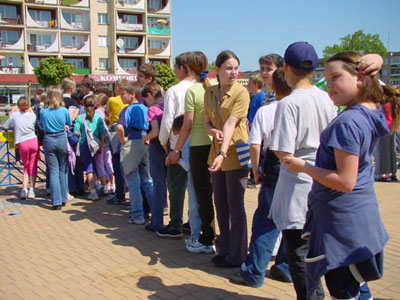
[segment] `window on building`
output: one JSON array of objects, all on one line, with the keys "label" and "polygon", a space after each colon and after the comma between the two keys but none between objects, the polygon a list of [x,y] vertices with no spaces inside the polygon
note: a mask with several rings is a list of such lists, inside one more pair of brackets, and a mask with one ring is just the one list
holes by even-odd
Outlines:
[{"label": "window on building", "polygon": [[140,1],[138,0],[126,0],[124,1],[126,5],[127,4],[133,5],[138,3]]},{"label": "window on building", "polygon": [[99,58],[99,70],[108,70],[109,68],[109,59],[107,58]]},{"label": "window on building", "polygon": [[125,23],[132,24],[138,24],[138,19],[136,15],[123,15],[123,20]]},{"label": "window on building", "polygon": [[96,0],[99,2],[107,3],[109,1],[107,0]]},{"label": "window on building", "polygon": [[51,21],[51,12],[49,11],[30,10],[29,10],[29,13],[34,20],[37,21],[43,21],[47,22]]},{"label": "window on building", "polygon": [[42,57],[38,58],[39,57],[34,57],[29,59],[31,64],[33,68],[37,67],[43,59],[46,59],[46,57]]},{"label": "window on building", "polygon": [[109,45],[109,41],[108,36],[98,36],[98,46],[101,47],[108,47]]},{"label": "window on building", "polygon": [[109,24],[108,19],[108,14],[106,13],[98,13],[98,24]]},{"label": "window on building", "polygon": [[0,19],[17,19],[17,13],[16,6],[15,6],[0,4]]},{"label": "window on building", "polygon": [[19,32],[15,31],[2,30],[1,33],[1,39],[2,43],[8,43],[13,44],[17,42],[18,40],[18,33]]},{"label": "window on building", "polygon": [[159,60],[158,60],[152,60],[149,62],[153,65],[162,64],[166,62]]},{"label": "window on building", "polygon": [[138,65],[138,63],[137,59],[119,59],[119,63],[122,68],[125,69],[136,69]]},{"label": "window on building", "polygon": [[399,65],[400,63],[400,57],[392,57],[391,60],[391,65]]},{"label": "window on building", "polygon": [[66,21],[70,24],[74,23],[77,24],[82,24],[82,20],[83,20],[82,14],[68,13],[63,13],[63,16]]},{"label": "window on building", "polygon": [[162,0],[149,0],[148,4],[148,8],[151,9],[161,9],[162,7]]},{"label": "window on building", "polygon": [[50,46],[51,44],[51,35],[43,34],[30,34],[30,40],[31,44],[36,45],[41,45]]},{"label": "window on building", "polygon": [[7,67],[9,64],[11,60],[12,62],[12,66],[14,67],[18,67],[19,63],[18,65],[18,57],[16,56],[5,56],[5,58],[1,59],[1,66],[3,67]]},{"label": "window on building", "polygon": [[62,46],[65,47],[73,47],[80,48],[84,42],[82,36],[75,36],[67,35],[63,35],[62,38]]},{"label": "window on building", "polygon": [[167,45],[168,44],[164,41],[158,40],[148,40],[148,45],[149,49],[165,49]]},{"label": "window on building", "polygon": [[124,48],[127,49],[136,49],[138,46],[138,38],[136,37],[120,37],[123,41],[124,39]]},{"label": "window on building", "polygon": [[84,64],[83,59],[75,58],[64,58],[65,62],[70,65],[72,65],[76,68],[79,69],[84,68]]}]

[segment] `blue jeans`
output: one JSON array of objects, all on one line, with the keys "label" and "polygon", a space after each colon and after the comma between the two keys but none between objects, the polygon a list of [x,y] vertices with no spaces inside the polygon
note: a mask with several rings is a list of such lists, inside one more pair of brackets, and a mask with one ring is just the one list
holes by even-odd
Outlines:
[{"label": "blue jeans", "polygon": [[57,134],[46,134],[44,137],[43,145],[50,176],[50,185],[52,204],[55,205],[61,205],[62,203],[67,201],[67,146],[66,148],[67,139],[65,134],[66,133],[62,132]]},{"label": "blue jeans", "polygon": [[[266,176],[258,195],[258,206],[253,217],[251,242],[250,243],[250,252],[241,266],[241,276],[250,286],[259,287],[263,286],[264,282],[265,272],[272,255],[279,233],[272,219],[268,218],[269,213],[276,182],[276,178],[269,178]],[[286,262],[286,253],[284,243],[281,243],[275,262],[277,268],[290,278],[289,268]]]},{"label": "blue jeans", "polygon": [[68,167],[68,186],[69,192],[78,193],[78,192],[82,192],[85,190],[84,181],[84,175],[83,171],[81,158],[80,156],[76,156],[76,164],[74,170],[74,175]]},{"label": "blue jeans", "polygon": [[[136,153],[132,151],[132,156],[128,158],[132,159],[132,165],[136,166],[129,174],[125,175],[125,180],[127,185],[129,189],[129,196],[131,204],[131,212],[135,218],[144,218],[143,205],[143,199],[141,189],[142,188],[148,201],[151,207],[153,195],[153,183],[152,179],[150,175],[149,160],[148,151],[145,151],[143,156],[135,155]],[[143,145],[142,145],[140,140],[140,144],[135,142],[137,147],[148,147]]]},{"label": "blue jeans", "polygon": [[199,239],[201,230],[201,227],[202,223],[199,215],[199,211],[198,209],[199,207],[193,183],[193,179],[192,175],[190,171],[187,172],[188,176],[188,182],[187,186],[188,190],[189,206],[189,211],[188,211],[191,236],[194,239]]},{"label": "blue jeans", "polygon": [[153,180],[153,195],[151,211],[151,227],[155,230],[160,230],[163,226],[163,217],[164,199],[166,194],[167,188],[166,180],[167,176],[165,162],[166,154],[164,149],[159,142],[158,138],[153,138],[155,139],[150,140],[149,155],[150,161],[150,170],[151,176]]}]

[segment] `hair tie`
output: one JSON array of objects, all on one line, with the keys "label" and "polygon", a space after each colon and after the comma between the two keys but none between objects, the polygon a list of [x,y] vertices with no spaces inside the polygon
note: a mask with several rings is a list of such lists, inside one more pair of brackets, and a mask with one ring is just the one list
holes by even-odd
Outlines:
[{"label": "hair tie", "polygon": [[200,73],[200,81],[203,82],[208,76],[209,71],[208,70],[204,70],[204,71]]}]

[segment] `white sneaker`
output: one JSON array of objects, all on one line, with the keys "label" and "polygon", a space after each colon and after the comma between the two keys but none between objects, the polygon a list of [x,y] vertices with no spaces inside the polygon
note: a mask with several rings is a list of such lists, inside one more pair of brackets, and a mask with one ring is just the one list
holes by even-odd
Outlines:
[{"label": "white sneaker", "polygon": [[67,196],[67,200],[70,201],[75,199],[76,198],[72,195],[68,193]]},{"label": "white sneaker", "polygon": [[110,191],[109,189],[110,194],[114,195],[116,191],[116,187],[114,183],[113,185],[110,185]]},{"label": "white sneaker", "polygon": [[35,199],[35,193],[33,188],[30,188],[28,193],[27,198],[31,199]]},{"label": "white sneaker", "polygon": [[195,241],[192,243],[187,244],[186,247],[187,251],[191,252],[192,253],[204,253],[213,254],[217,251],[216,250],[214,245],[204,245],[197,240],[193,240]]},{"label": "white sneaker", "polygon": [[185,245],[193,244],[198,241],[198,240],[191,237],[187,238],[185,240]]},{"label": "white sneaker", "polygon": [[90,193],[89,198],[90,200],[95,201],[99,200],[99,197],[95,190],[92,190]]},{"label": "white sneaker", "polygon": [[145,219],[142,217],[143,218],[135,217],[131,214],[130,214],[127,219],[127,222],[132,224],[141,225],[145,224]]},{"label": "white sneaker", "polygon": [[23,188],[21,189],[20,198],[26,200],[27,198],[28,193],[27,189]]}]

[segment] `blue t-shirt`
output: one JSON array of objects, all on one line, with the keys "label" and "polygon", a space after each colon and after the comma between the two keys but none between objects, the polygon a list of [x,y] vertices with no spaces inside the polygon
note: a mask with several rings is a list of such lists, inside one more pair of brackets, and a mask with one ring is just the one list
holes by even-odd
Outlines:
[{"label": "blue t-shirt", "polygon": [[383,109],[371,110],[362,105],[358,104],[352,106],[336,117],[321,134],[320,143],[316,159],[316,166],[331,170],[337,170],[335,158],[334,148],[357,156],[359,164],[356,185],[351,192],[345,193],[325,186],[314,180],[308,200],[309,210],[307,214],[307,220],[303,230],[310,233],[309,250],[306,258],[307,266],[307,289],[310,294],[318,283],[318,279],[330,270],[355,264],[368,259],[381,252],[384,245],[389,239],[381,219],[377,201],[373,187],[374,176],[372,164],[373,150],[378,139],[389,132],[385,118],[385,113]]},{"label": "blue t-shirt", "polygon": [[264,98],[266,97],[266,93],[262,91],[252,96],[251,99],[249,109],[248,117],[248,121],[251,125],[253,122],[254,118],[257,111],[264,103]]},{"label": "blue t-shirt", "polygon": [[118,120],[118,124],[121,124],[124,128],[125,136],[129,136],[128,140],[134,140],[141,139],[145,136],[147,131],[149,127],[149,124],[147,120],[148,108],[142,104],[136,103],[128,106],[124,108],[121,112]]},{"label": "blue t-shirt", "polygon": [[53,133],[63,131],[65,130],[65,125],[71,126],[72,125],[70,117],[68,111],[65,107],[60,107],[58,108],[47,108],[41,109],[40,114],[40,122],[43,126],[44,131],[49,133]]},{"label": "blue t-shirt", "polygon": [[86,141],[86,137],[85,126],[83,122],[83,119],[85,119],[87,125],[92,132],[96,137],[100,139],[100,135],[104,135],[106,133],[103,119],[101,117],[99,114],[95,113],[91,122],[89,119],[86,119],[87,114],[85,112],[84,114],[78,115],[78,116],[75,121],[74,126],[74,132],[80,134],[80,144],[82,144]]}]

